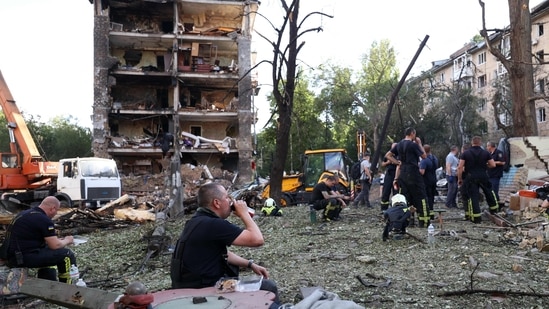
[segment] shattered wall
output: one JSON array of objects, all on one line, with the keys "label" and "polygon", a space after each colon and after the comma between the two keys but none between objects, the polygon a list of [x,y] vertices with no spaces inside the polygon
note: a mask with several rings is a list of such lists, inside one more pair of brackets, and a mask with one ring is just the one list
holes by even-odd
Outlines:
[{"label": "shattered wall", "polygon": [[109,69],[117,63],[117,59],[109,56],[108,51],[104,46],[108,46],[108,36],[110,25],[108,16],[103,16],[95,15],[94,20],[94,96],[92,122],[93,129],[92,136],[92,149],[95,157],[109,158],[108,150],[110,133],[108,123],[108,116],[111,104],[109,93]]}]

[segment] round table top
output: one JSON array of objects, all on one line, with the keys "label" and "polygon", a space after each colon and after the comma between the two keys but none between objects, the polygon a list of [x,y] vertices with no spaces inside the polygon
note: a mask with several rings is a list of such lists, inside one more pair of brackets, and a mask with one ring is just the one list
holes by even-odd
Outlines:
[{"label": "round table top", "polygon": [[[216,287],[210,287],[199,289],[173,289],[152,293],[155,301],[151,304],[154,309],[191,308],[193,308],[192,305],[200,302],[200,308],[207,309],[211,308],[216,309],[229,309],[234,308],[245,309],[268,308],[272,303],[275,297],[274,293],[262,290],[251,292],[240,292],[218,293]],[[107,308],[112,309],[117,308],[114,303]]]}]

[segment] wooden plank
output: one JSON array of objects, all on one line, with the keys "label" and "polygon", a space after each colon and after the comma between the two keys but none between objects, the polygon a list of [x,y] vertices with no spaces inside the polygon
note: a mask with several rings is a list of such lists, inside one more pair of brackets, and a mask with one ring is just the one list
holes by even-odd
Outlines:
[{"label": "wooden plank", "polygon": [[97,209],[93,212],[100,215],[114,207],[119,206],[117,205],[122,205],[126,203],[131,200],[131,199],[128,194],[124,194],[124,195],[115,200],[108,203],[100,208]]},{"label": "wooden plank", "polygon": [[56,304],[70,309],[75,308],[104,309],[114,302],[119,295],[114,293],[92,288],[80,287],[59,282],[35,278],[27,278],[18,292],[41,299],[50,303]]},{"label": "wooden plank", "polygon": [[224,152],[225,151],[225,147],[221,146],[223,145],[219,143],[213,143],[216,148],[221,152]]}]

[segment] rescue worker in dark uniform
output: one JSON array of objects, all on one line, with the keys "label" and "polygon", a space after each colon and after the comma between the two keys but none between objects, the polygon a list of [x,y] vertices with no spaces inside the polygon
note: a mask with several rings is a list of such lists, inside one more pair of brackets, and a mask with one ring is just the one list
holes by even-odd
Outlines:
[{"label": "rescue worker in dark uniform", "polygon": [[[395,178],[396,168],[399,163],[398,160],[394,159],[393,158],[394,162],[386,157],[385,156],[383,162],[381,163],[382,167],[385,167],[385,174],[380,201],[382,211],[387,210],[389,207],[390,202],[389,201],[392,192],[393,196],[398,192],[395,192],[393,184],[394,178]],[[396,147],[397,143],[392,143],[391,148]]]},{"label": "rescue worker in dark uniform", "polygon": [[[495,168],[495,163],[489,152],[481,148],[482,141],[480,136],[476,136],[472,138],[471,148],[464,152],[460,158],[458,169],[458,185],[464,185],[468,198],[466,213],[473,223],[481,223],[481,213],[479,201],[480,196],[479,189],[482,189],[491,212],[497,212],[498,206],[495,195],[492,189],[487,172],[487,168]],[[465,179],[462,177],[465,169],[467,172]]]},{"label": "rescue worker in dark uniform", "polygon": [[[465,184],[463,184],[458,186],[459,190],[459,203],[461,203],[461,208],[465,210],[465,221],[467,221],[471,220],[469,217],[468,209],[467,205],[469,200],[468,195]],[[462,145],[461,150],[461,154],[463,154],[466,150],[470,149],[471,145],[470,143],[466,143]],[[467,172],[464,168],[462,172],[462,177],[463,179],[467,179]],[[456,172],[456,178],[457,176],[457,170]],[[461,159],[462,155],[460,155]]]},{"label": "rescue worker in dark uniform", "polygon": [[405,130],[405,138],[398,143],[396,147],[392,148],[386,155],[387,158],[395,160],[395,157],[399,156],[400,163],[397,167],[393,183],[397,183],[400,189],[400,193],[404,195],[409,203],[415,206],[418,214],[418,227],[428,227],[430,223],[430,215],[429,208],[427,201],[425,186],[422,175],[420,173],[418,164],[421,158],[426,158],[426,154],[422,145],[421,139],[416,136],[416,130],[410,127]]},{"label": "rescue worker in dark uniform", "polygon": [[419,167],[420,167],[420,174],[423,176],[429,209],[431,219],[435,218],[434,217],[434,199],[437,194],[436,185],[437,180],[436,177],[436,170],[438,167],[439,163],[438,159],[435,155],[431,153],[431,149],[430,145],[424,145],[424,149],[427,155],[425,159],[421,160]]},{"label": "rescue worker in dark uniform", "polygon": [[495,163],[497,167],[487,170],[487,171],[491,185],[496,197],[496,200],[500,206],[503,204],[500,200],[499,193],[500,181],[503,176],[504,169],[506,162],[505,156],[501,150],[497,149],[497,145],[493,142],[487,142],[486,147],[487,151],[490,152],[491,156]]},{"label": "rescue worker in dark uniform", "polygon": [[339,180],[338,176],[333,175],[329,175],[320,182],[316,184],[312,192],[310,202],[315,210],[323,210],[322,216],[324,221],[336,221],[340,219],[339,213],[341,212],[342,208],[347,206],[345,199],[349,200],[349,197],[342,194],[333,189]]},{"label": "rescue worker in dark uniform", "polygon": [[[9,246],[7,251],[8,263],[9,267],[21,267],[38,268],[38,278],[56,281],[58,276],[60,282],[71,283],[69,272],[71,265],[76,265],[76,259],[74,253],[65,247],[73,243],[73,236],[66,236],[62,238],[57,237],[54,225],[51,219],[56,215],[60,207],[60,203],[58,199],[50,195],[44,199],[40,205],[22,212],[15,217],[8,227],[6,239],[9,239]],[[53,266],[57,266],[57,277],[55,269]]]}]

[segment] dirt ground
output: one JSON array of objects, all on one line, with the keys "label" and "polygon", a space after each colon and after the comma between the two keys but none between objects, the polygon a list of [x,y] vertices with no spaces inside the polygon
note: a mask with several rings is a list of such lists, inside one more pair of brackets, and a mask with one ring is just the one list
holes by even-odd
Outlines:
[{"label": "dirt ground", "polygon": [[[535,243],[523,243],[526,238],[544,234],[541,223],[529,227],[502,228],[487,220],[480,224],[463,221],[463,211],[451,209],[443,213],[443,232],[435,219],[437,233],[434,245],[427,245],[427,230],[411,226],[407,231],[412,235],[400,240],[382,241],[383,224],[377,193],[373,187],[371,200],[374,208],[347,208],[342,211],[342,221],[323,223],[311,223],[307,206],[284,207],[282,217],[265,217],[257,215],[255,219],[265,236],[266,244],[259,248],[231,248],[245,258],[252,258],[269,269],[271,278],[277,282],[282,302],[296,304],[302,299],[300,287],[321,287],[338,295],[341,299],[350,300],[367,308],[549,308],[548,276],[549,272],[549,253],[536,250]],[[169,245],[162,253],[147,260],[147,237],[155,227],[153,222],[116,230],[107,230],[85,235],[89,242],[74,247],[83,277],[90,287],[122,293],[127,284],[134,281],[141,281],[153,292],[166,289],[170,287],[169,270],[170,256]],[[174,244],[190,214],[169,220],[166,226],[166,233]],[[34,307],[57,308],[51,305],[35,303]],[[231,216],[229,220],[239,224],[239,219]],[[437,204],[435,208],[444,208],[444,204]]]}]

